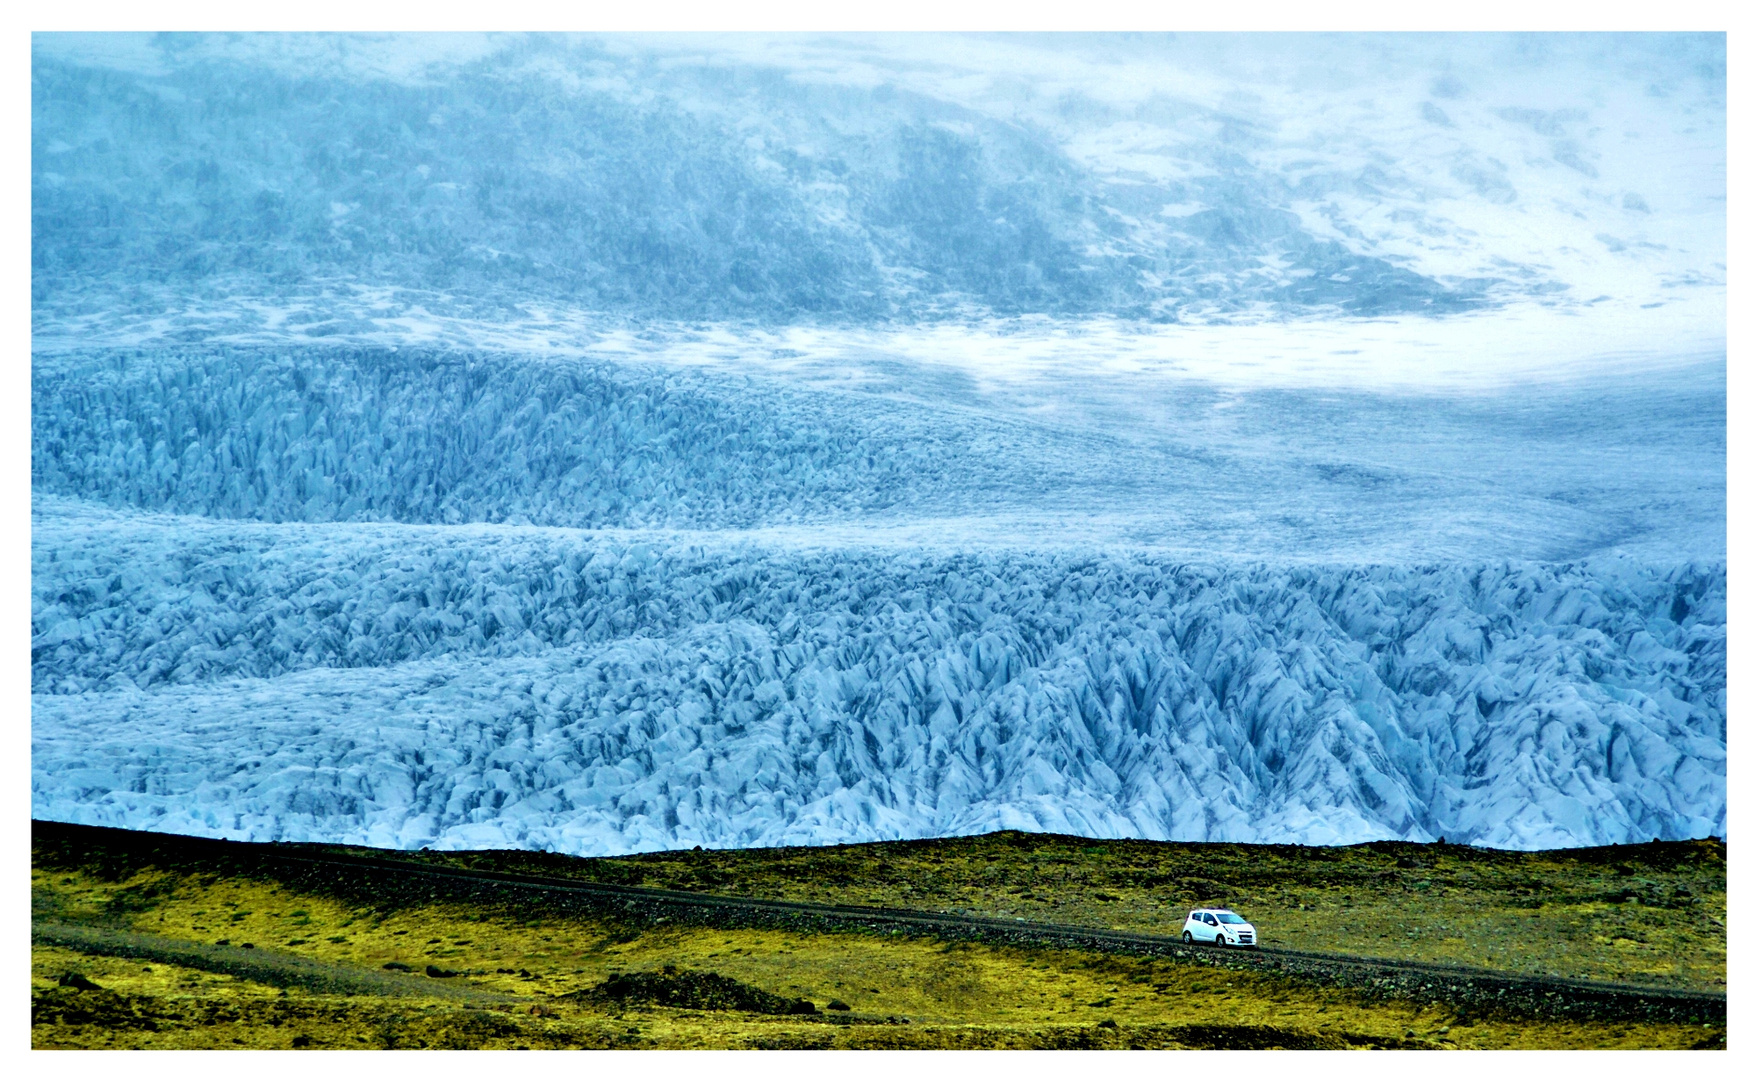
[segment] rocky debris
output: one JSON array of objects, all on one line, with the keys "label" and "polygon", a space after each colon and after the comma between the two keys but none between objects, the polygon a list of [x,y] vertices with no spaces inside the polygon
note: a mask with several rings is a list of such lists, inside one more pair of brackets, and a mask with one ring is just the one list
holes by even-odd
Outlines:
[{"label": "rocky debris", "polygon": [[[1163,1033],[1184,1046],[1201,1049],[1244,1050],[1283,1049],[1437,1049],[1434,1044],[1420,1041],[1353,1034],[1336,1034],[1304,1031],[1271,1026],[1217,1024],[1213,1025],[1173,1027]],[[1098,1026],[1114,1026],[1110,1021]]]},{"label": "rocky debris", "polygon": [[47,1024],[74,1025],[97,1025],[110,1030],[159,1030],[159,1021],[164,1018],[155,1011],[153,1003],[147,1000],[129,997],[101,987],[78,975],[69,975],[57,980],[57,985],[43,990],[32,990],[31,1021],[33,1026]]},{"label": "rocky debris", "polygon": [[818,1008],[807,999],[783,997],[714,972],[681,971],[671,965],[658,972],[617,973],[594,989],[567,996],[605,999],[621,1004],[649,1004],[677,1008],[722,1011],[739,1011],[770,1015],[816,1015]]}]

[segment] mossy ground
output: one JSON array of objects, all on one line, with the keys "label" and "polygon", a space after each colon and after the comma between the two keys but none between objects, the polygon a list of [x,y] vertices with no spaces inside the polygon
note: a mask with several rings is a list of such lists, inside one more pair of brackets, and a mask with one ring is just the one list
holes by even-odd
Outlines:
[{"label": "mossy ground", "polygon": [[[1723,1044],[1723,1026],[1553,1021],[1458,1013],[1446,1006],[1375,1000],[1270,974],[1063,950],[1034,950],[872,935],[622,924],[589,918],[530,917],[513,906],[478,908],[446,902],[364,905],[357,899],[300,892],[273,880],[141,867],[109,872],[38,866],[33,871],[33,908],[38,919],[111,927],[180,941],[250,943],[261,957],[290,953],[359,972],[406,964],[412,988],[441,984],[418,973],[430,965],[463,973],[442,985],[467,985],[500,997],[479,1002],[284,989],[175,964],[102,956],[41,944],[33,947],[33,1044],[40,1047],[986,1047],[1125,1047],[1226,1045],[1370,1047],[1685,1047]],[[871,849],[830,849],[821,863],[792,852],[694,853],[578,865],[639,868],[644,884],[713,883],[716,891],[757,891],[797,898],[920,903],[925,886],[962,897],[968,910],[1056,917],[1135,912],[1107,923],[1164,928],[1157,887],[1134,883],[1132,907],[1119,882],[1140,871],[1139,853],[1108,843],[1017,845],[1001,838],[914,845],[909,860]],[[614,975],[667,967],[715,973],[773,994],[849,1006],[814,1018],[617,1004],[588,993]],[[1362,886],[1344,874],[1328,894],[1320,880],[1286,891],[1281,910],[1332,910]],[[1012,904],[1007,876],[1027,867],[1033,909]],[[1214,850],[1200,866],[1246,879],[1247,859],[1225,864]],[[1068,903],[1080,878],[1118,898]],[[57,985],[69,973],[84,975],[100,992]],[[1677,881],[1644,872],[1629,876],[1667,890]],[[1426,871],[1446,883],[1462,873],[1442,864]],[[1219,898],[1264,912],[1232,890]],[[1711,896],[1695,873],[1688,891]]]},{"label": "mossy ground", "polygon": [[1109,841],[1009,832],[957,839],[829,847],[680,852],[586,860],[523,852],[424,853],[421,858],[465,865],[489,865],[617,883],[787,900],[905,907],[1177,934],[1190,907],[1222,903],[1254,920],[1265,945],[1375,957],[1460,964],[1530,975],[1552,975],[1722,991],[1726,984],[1726,845],[1716,840],[1523,853],[1450,845],[1376,844],[1337,848]]}]

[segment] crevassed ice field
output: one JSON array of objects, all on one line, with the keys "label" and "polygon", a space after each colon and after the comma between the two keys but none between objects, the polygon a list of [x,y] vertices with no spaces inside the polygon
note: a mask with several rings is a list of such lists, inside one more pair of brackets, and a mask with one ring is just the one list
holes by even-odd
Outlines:
[{"label": "crevassed ice field", "polygon": [[1725,49],[1723,36],[617,37],[36,35],[32,52],[32,808],[42,818],[242,838],[619,853],[677,847],[815,844],[1022,828],[1108,837],[1330,843],[1399,838],[1534,848],[1725,834]]}]

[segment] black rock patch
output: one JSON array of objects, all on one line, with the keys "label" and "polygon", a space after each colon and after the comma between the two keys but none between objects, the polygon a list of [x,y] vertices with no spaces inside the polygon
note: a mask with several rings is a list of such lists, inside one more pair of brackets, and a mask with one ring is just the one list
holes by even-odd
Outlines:
[{"label": "black rock patch", "polygon": [[772,1015],[809,1015],[818,1013],[816,1006],[808,1000],[777,995],[717,973],[682,971],[667,966],[662,972],[617,973],[596,988],[569,996],[605,999],[622,1004],[650,1004],[676,1008],[723,1011],[738,1011]]}]

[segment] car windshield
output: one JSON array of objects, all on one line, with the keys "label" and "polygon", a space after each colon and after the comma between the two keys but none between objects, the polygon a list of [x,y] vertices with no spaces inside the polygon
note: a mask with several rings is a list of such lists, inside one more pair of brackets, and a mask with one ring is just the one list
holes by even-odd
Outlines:
[{"label": "car windshield", "polygon": [[1230,924],[1244,924],[1246,920],[1234,913],[1227,912],[1217,913],[1217,918],[1221,923]]}]

